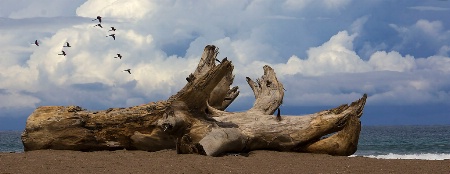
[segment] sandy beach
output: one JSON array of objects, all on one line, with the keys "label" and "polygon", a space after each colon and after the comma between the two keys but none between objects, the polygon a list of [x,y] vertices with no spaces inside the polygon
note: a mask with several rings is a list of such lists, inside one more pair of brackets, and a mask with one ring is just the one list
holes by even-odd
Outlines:
[{"label": "sandy beach", "polygon": [[436,173],[450,174],[450,160],[398,160],[376,159],[360,157],[341,157],[317,154],[291,153],[268,151],[255,151],[243,156],[228,155],[221,157],[212,157],[188,154],[179,155],[173,150],[155,152],[135,151],[127,151],[123,150],[115,151],[83,152],[55,150],[41,150],[22,153],[0,153],[0,174],[13,173],[423,173]]}]

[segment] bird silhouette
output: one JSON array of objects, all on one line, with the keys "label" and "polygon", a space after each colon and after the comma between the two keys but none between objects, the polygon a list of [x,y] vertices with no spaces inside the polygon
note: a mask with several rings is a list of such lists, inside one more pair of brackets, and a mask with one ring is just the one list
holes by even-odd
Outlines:
[{"label": "bird silhouette", "polygon": [[127,70],[123,70],[129,73],[130,75],[131,73],[131,69],[125,69]]},{"label": "bird silhouette", "polygon": [[94,27],[98,26],[98,27],[102,28],[104,27],[100,24],[95,25]]},{"label": "bird silhouette", "polygon": [[101,16],[97,16],[96,19],[91,20],[93,21],[98,20],[100,24],[102,20],[102,17]]},{"label": "bird silhouette", "polygon": [[66,44],[62,47],[71,47],[69,43],[70,42],[66,42]]},{"label": "bird silhouette", "polygon": [[122,58],[121,54],[117,54],[117,55],[118,56],[113,58],[117,58],[121,59]]},{"label": "bird silhouette", "polygon": [[57,54],[60,55],[66,56],[65,50],[64,52],[63,50],[61,54]]},{"label": "bird silhouette", "polygon": [[111,27],[111,30],[108,31],[116,31],[115,27]]},{"label": "bird silhouette", "polygon": [[115,34],[111,34],[107,36],[106,37],[110,36],[113,37],[114,41],[115,39]]},{"label": "bird silhouette", "polygon": [[34,40],[36,41],[32,44],[36,44],[34,45],[39,46],[39,44],[38,40]]}]

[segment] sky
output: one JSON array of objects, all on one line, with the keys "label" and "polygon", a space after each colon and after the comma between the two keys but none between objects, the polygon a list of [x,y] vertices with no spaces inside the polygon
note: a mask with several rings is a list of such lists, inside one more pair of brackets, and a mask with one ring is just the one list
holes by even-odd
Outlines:
[{"label": "sky", "polygon": [[[271,65],[286,90],[281,114],[304,115],[335,107],[359,99],[365,93],[369,94],[362,119],[362,125],[421,125],[450,124],[450,1],[442,0],[223,0],[41,0],[0,0],[0,8],[0,130],[23,130],[27,118],[38,106],[57,105],[77,105],[90,110],[102,110],[112,107],[127,107],[166,99],[181,89],[186,83],[185,79],[196,67],[205,46],[212,44],[219,47],[219,59],[226,57],[234,63],[235,85],[240,87],[240,95],[227,111],[245,111],[253,105],[254,96],[244,77],[255,79],[263,75],[263,65]],[[92,20],[101,15],[103,28],[94,27],[98,22]],[[122,59],[113,58],[119,53],[123,55]],[[116,39],[106,36],[116,33]],[[62,47],[68,41],[72,47]],[[122,71],[131,68],[131,74]],[[37,39],[41,46],[33,45]],[[63,49],[67,56],[59,55]],[[114,26],[117,31],[108,31]]]}]

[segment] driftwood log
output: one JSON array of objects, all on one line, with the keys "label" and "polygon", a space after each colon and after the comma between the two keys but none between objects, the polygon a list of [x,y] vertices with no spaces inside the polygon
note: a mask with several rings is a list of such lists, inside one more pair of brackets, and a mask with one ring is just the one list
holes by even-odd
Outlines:
[{"label": "driftwood log", "polygon": [[[265,149],[270,150],[315,153],[323,153],[333,155],[351,155],[356,151],[361,127],[360,121],[367,95],[349,105],[345,104],[333,109],[321,111],[313,114],[301,116],[289,116],[280,114],[279,106],[283,103],[284,89],[282,83],[278,81],[274,70],[267,65],[263,67],[265,73],[261,78],[254,81],[247,77],[247,81],[254,93],[256,99],[252,108],[244,112],[228,112],[224,111],[234,100],[239,94],[238,87],[229,88],[234,79],[232,62],[225,58],[221,61],[217,59],[218,48],[212,45],[207,45],[196,70],[186,78],[187,84],[176,94],[165,101],[160,101],[127,108],[112,108],[101,111],[87,111],[78,106],[46,106],[38,107],[29,117],[22,138],[25,151],[44,149],[57,149],[87,151],[124,149],[135,150],[156,151],[166,149],[176,149],[179,154],[193,153],[214,156],[230,153],[239,153]],[[277,116],[272,115],[277,110]]]}]

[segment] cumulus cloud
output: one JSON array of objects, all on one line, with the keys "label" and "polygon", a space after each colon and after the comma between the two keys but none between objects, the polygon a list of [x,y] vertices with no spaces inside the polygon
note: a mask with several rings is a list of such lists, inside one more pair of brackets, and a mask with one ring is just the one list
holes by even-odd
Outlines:
[{"label": "cumulus cloud", "polygon": [[151,1],[133,0],[124,1],[112,0],[89,0],[78,8],[77,8],[76,12],[78,16],[89,17],[95,17],[98,15],[109,18],[128,20],[136,19],[135,20],[140,19],[155,9],[156,3]]},{"label": "cumulus cloud", "polygon": [[73,15],[75,8],[87,0],[60,0],[56,1],[52,0],[30,1],[24,0],[5,0],[1,3],[8,4],[0,6],[0,15],[6,17],[17,19],[26,18],[47,17],[68,16]]},{"label": "cumulus cloud", "polygon": [[369,64],[373,66],[375,70],[382,71],[393,71],[404,72],[408,72],[415,68],[415,60],[412,56],[406,55],[408,56],[404,57],[397,52],[389,52],[389,53],[382,51],[378,51],[373,54],[368,62]]},{"label": "cumulus cloud", "polygon": [[438,55],[444,56],[448,56],[448,54],[450,51],[450,46],[446,45],[443,45],[439,50]]},{"label": "cumulus cloud", "polygon": [[33,108],[37,105],[36,104],[40,102],[40,99],[29,95],[23,94],[22,94],[19,92],[14,91],[12,92],[0,92],[0,96],[1,100],[0,101],[0,105],[2,109],[8,109],[15,108],[13,109],[22,108]]},{"label": "cumulus cloud", "polygon": [[365,23],[369,20],[369,16],[365,16],[361,17],[355,20],[350,27],[350,31],[353,33],[359,33],[363,32],[363,28]]},{"label": "cumulus cloud", "polygon": [[291,57],[286,64],[282,64],[278,65],[277,69],[280,69],[279,73],[283,75],[292,75],[297,73],[310,76],[318,76],[326,74],[344,72],[364,72],[370,70],[371,67],[364,63],[355,52],[353,49],[353,40],[356,36],[356,34],[350,36],[347,31],[341,31],[332,37],[329,41],[318,47],[311,48],[307,51],[308,55],[308,59],[301,59],[296,56]]},{"label": "cumulus cloud", "polygon": [[298,91],[286,98],[287,103],[293,103],[305,105],[330,105],[339,104],[338,101],[355,99],[363,93],[367,93],[372,96],[369,99],[372,104],[388,103],[397,105],[412,104],[421,104],[429,102],[436,103],[450,103],[446,97],[450,95],[449,86],[449,81],[442,82],[442,79],[449,75],[450,63],[450,58],[443,56],[433,56],[425,58],[416,58],[410,55],[402,55],[396,51],[376,51],[366,61],[359,57],[352,49],[352,43],[357,34],[350,35],[345,31],[341,31],[334,36],[327,42],[317,47],[311,48],[308,52],[308,57],[304,59],[293,56],[285,63],[274,65],[276,72],[280,74],[287,89],[291,88]]},{"label": "cumulus cloud", "polygon": [[442,21],[431,21],[424,19],[420,19],[414,24],[410,26],[399,26],[395,24],[390,24],[390,26],[398,32],[401,38],[401,42],[395,45],[393,49],[405,52],[409,52],[413,54],[423,55],[419,53],[424,51],[421,50],[432,50],[435,54],[439,54],[441,46],[450,44],[450,30],[446,30],[443,25]]}]

